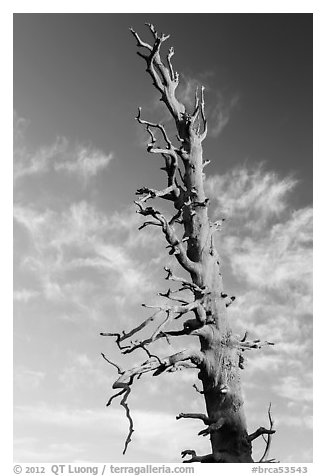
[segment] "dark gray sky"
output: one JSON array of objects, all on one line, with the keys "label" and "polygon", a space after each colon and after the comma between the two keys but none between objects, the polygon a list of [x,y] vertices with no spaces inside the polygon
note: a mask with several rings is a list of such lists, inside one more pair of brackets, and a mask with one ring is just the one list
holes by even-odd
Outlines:
[{"label": "dark gray sky", "polygon": [[133,119],[138,105],[146,106],[157,96],[144,72],[144,63],[135,54],[133,39],[128,31],[129,25],[139,30],[146,21],[157,24],[157,30],[171,33],[171,42],[176,48],[175,62],[177,69],[189,79],[194,78],[208,86],[207,103],[213,107],[217,101],[216,90],[222,95],[223,108],[228,112],[233,99],[236,104],[232,108],[230,122],[218,139],[210,138],[206,143],[206,156],[214,158],[212,171],[222,172],[240,161],[255,162],[265,160],[267,166],[285,174],[294,173],[297,178],[304,181],[297,198],[302,205],[311,201],[312,175],[312,14],[61,14],[15,15],[14,62],[14,109],[30,120],[29,139],[35,144],[52,140],[58,135],[65,135],[77,140],[90,141],[105,150],[119,150],[121,159],[115,178],[125,176],[125,170],[132,166],[134,180],[143,175],[148,161],[137,161],[141,151],[133,151],[136,126]]},{"label": "dark gray sky", "polygon": [[[178,94],[187,105],[193,102],[195,86],[205,85],[209,133],[204,145],[204,156],[212,162],[205,170],[213,217],[227,216],[225,227],[218,240],[227,292],[238,296],[230,311],[233,327],[242,334],[247,328],[253,337],[276,341],[278,346],[250,355],[243,381],[249,431],[267,425],[267,407],[271,400],[278,431],[271,456],[286,462],[310,462],[312,458],[311,380],[312,376],[311,268],[312,204],[312,14],[14,14],[14,76],[15,146],[14,181],[15,417],[15,457],[17,461],[136,461],[178,462],[181,449],[194,446],[200,454],[209,451],[207,440],[196,437],[198,422],[175,423],[176,413],[205,410],[191,385],[195,380],[193,373],[142,379],[130,398],[137,429],[125,459],[120,455],[128,426],[120,407],[104,408],[116,373],[99,359],[101,350],[122,364],[116,349],[98,337],[99,332],[128,330],[148,316],[139,304],[155,302],[157,292],[165,290],[163,266],[173,264],[155,231],[138,233],[139,222],[133,208],[134,192],[142,186],[161,187],[164,179],[159,158],[146,155],[147,137],[134,119],[140,105],[147,120],[162,120],[171,133],[173,125],[147,75],[143,59],[136,55],[135,40],[127,29],[132,25],[144,39],[151,40],[144,23],[153,22],[158,30],[171,35],[167,43],[175,47],[174,66],[182,78]],[[159,355],[179,349],[176,341],[170,350],[158,348]],[[258,459],[262,446],[254,448]],[[143,361],[143,354],[133,357]]]}]

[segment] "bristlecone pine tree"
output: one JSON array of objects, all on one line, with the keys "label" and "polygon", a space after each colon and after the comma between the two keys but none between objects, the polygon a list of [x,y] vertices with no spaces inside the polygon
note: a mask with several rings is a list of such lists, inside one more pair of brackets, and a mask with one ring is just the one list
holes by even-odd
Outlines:
[{"label": "bristlecone pine tree", "polygon": [[[166,278],[178,288],[161,294],[168,304],[157,306],[145,306],[155,308],[156,312],[129,332],[115,333],[100,333],[105,336],[115,336],[117,344],[123,355],[142,348],[148,356],[146,361],[125,371],[102,354],[106,361],[116,367],[119,376],[112,386],[119,391],[111,397],[107,405],[116,397],[121,397],[120,404],[124,407],[129,423],[129,431],[125,443],[124,454],[130,442],[134,427],[127,401],[134,379],[151,371],[154,376],[184,368],[197,368],[203,391],[195,386],[205,399],[207,414],[181,413],[175,418],[195,418],[201,420],[206,427],[198,434],[210,436],[211,454],[200,456],[193,450],[186,449],[181,453],[183,458],[189,456],[184,462],[222,463],[252,463],[252,441],[261,435],[265,439],[266,449],[260,461],[266,461],[273,429],[273,424],[269,410],[270,429],[260,428],[248,435],[241,388],[240,375],[244,360],[243,353],[247,350],[271,344],[270,342],[248,341],[246,333],[243,338],[233,334],[228,321],[228,307],[235,297],[228,297],[224,290],[218,254],[214,242],[214,234],[222,225],[222,220],[213,223],[208,216],[209,201],[205,194],[203,169],[210,161],[203,161],[202,144],[207,134],[207,123],[204,107],[204,88],[194,92],[194,105],[191,111],[177,99],[176,92],[179,82],[179,76],[172,66],[173,47],[169,49],[164,62],[161,56],[161,45],[170,37],[164,34],[160,36],[152,25],[148,24],[153,39],[152,44],[144,42],[131,27],[131,32],[137,42],[137,54],[146,61],[146,69],[174,121],[179,145],[173,145],[163,125],[143,120],[140,107],[136,120],[146,128],[149,135],[148,152],[152,154],[160,154],[164,160],[167,179],[167,187],[159,190],[143,187],[136,191],[139,198],[136,202],[138,213],[146,218],[141,228],[152,226],[160,228],[168,244],[169,254],[174,256],[178,264],[187,272],[188,278],[178,276],[169,268],[165,267]],[[149,346],[159,339],[182,336],[198,336],[200,346],[197,350],[187,349],[166,357],[159,357],[149,352]],[[156,208],[147,204],[155,198],[171,201],[175,210],[174,215],[168,219]],[[150,324],[155,325],[157,329],[147,339],[136,341],[127,341]],[[168,330],[167,326],[190,312],[194,317],[184,321],[182,330]],[[157,145],[157,136],[164,145]]]}]

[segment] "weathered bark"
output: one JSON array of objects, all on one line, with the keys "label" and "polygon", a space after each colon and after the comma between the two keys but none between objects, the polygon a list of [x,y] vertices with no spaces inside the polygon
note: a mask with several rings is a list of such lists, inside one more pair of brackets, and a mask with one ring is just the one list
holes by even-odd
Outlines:
[{"label": "weathered bark", "polygon": [[204,393],[208,417],[211,422],[207,430],[210,435],[213,456],[215,462],[252,462],[251,453],[251,444],[248,437],[243,405],[239,372],[239,348],[228,324],[226,303],[224,293],[219,261],[213,238],[213,232],[208,219],[207,208],[208,202],[204,192],[203,177],[202,145],[200,136],[195,132],[193,123],[189,122],[187,127],[184,123],[187,118],[177,121],[177,129],[181,131],[184,146],[188,156],[185,169],[186,200],[190,201],[192,205],[184,209],[183,216],[185,227],[185,235],[189,237],[187,252],[187,256],[193,261],[200,264],[199,271],[192,277],[194,283],[208,291],[202,303],[206,316],[204,325],[192,333],[200,336],[201,350],[204,355],[199,377],[203,384]]},{"label": "weathered bark", "polygon": [[[223,221],[212,223],[208,215],[209,201],[204,192],[203,170],[207,162],[203,160],[202,143],[207,133],[207,124],[204,108],[204,89],[194,95],[194,110],[190,111],[178,100],[175,94],[179,79],[171,64],[173,49],[169,50],[165,66],[160,55],[160,47],[169,36],[159,36],[152,25],[148,25],[154,38],[153,46],[141,40],[137,33],[131,29],[139,47],[147,50],[148,54],[138,53],[146,62],[147,70],[174,120],[180,146],[174,146],[168,137],[163,125],[150,122],[141,118],[141,108],[136,119],[147,128],[150,138],[147,149],[150,153],[159,154],[164,158],[167,177],[167,187],[161,191],[143,187],[136,192],[141,197],[135,202],[139,208],[138,212],[151,220],[144,222],[141,228],[154,225],[160,227],[167,241],[170,254],[174,255],[180,266],[190,274],[189,280],[175,276],[167,267],[167,279],[182,285],[177,291],[190,290],[193,294],[193,301],[173,296],[174,290],[159,294],[170,300],[177,301],[178,305],[152,306],[158,311],[128,333],[116,334],[102,334],[116,336],[119,347],[125,354],[142,347],[149,357],[146,362],[124,372],[116,365],[120,376],[112,388],[121,389],[116,396],[124,395],[121,403],[125,408],[127,395],[134,378],[152,370],[156,376],[167,370],[171,371],[181,366],[195,367],[199,369],[198,377],[202,383],[207,415],[182,413],[177,418],[199,418],[207,427],[198,434],[210,437],[212,451],[210,455],[199,456],[192,450],[185,450],[181,456],[191,455],[187,462],[200,462],[243,463],[252,462],[252,440],[263,434],[271,435],[274,431],[261,428],[251,435],[247,433],[240,379],[240,371],[243,367],[243,351],[272,343],[256,341],[249,342],[234,335],[229,325],[227,311],[234,298],[229,298],[224,291],[219,258],[214,242],[214,234]],[[172,356],[162,359],[150,353],[147,346],[159,338],[189,334],[199,336],[200,351],[192,352],[185,350]],[[121,343],[151,323],[159,320],[163,312],[166,316],[149,339],[122,347]],[[171,201],[178,212],[169,221],[159,211],[146,205],[147,201],[158,197]],[[165,330],[165,326],[188,312],[194,313],[194,318],[184,322],[183,330]],[[166,146],[157,146],[156,132],[160,135]],[[182,227],[183,235],[179,239],[175,226]],[[126,445],[129,443],[133,427],[131,423]]]}]

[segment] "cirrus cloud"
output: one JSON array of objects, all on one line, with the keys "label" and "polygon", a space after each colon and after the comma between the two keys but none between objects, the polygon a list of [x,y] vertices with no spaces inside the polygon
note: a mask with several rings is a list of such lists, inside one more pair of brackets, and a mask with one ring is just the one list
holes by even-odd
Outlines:
[{"label": "cirrus cloud", "polygon": [[23,178],[35,176],[40,176],[50,172],[60,172],[68,174],[72,177],[76,177],[82,181],[85,185],[101,171],[105,169],[114,158],[113,152],[106,153],[90,144],[73,143],[64,137],[57,137],[52,144],[39,147],[33,150],[28,147],[25,140],[26,131],[28,126],[28,121],[14,113],[14,161],[13,174],[15,183]]}]

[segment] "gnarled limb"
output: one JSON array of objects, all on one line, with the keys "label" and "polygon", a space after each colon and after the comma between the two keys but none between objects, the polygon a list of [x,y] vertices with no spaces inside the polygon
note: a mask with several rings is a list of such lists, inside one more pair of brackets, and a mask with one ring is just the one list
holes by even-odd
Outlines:
[{"label": "gnarled limb", "polygon": [[192,457],[188,460],[184,460],[183,463],[197,462],[206,463],[213,463],[217,462],[213,454],[210,454],[201,456],[197,455],[195,451],[194,450],[190,450],[186,449],[188,450],[183,450],[181,453],[182,458],[183,458],[188,455]]},{"label": "gnarled limb", "polygon": [[272,438],[272,434],[274,433],[273,429],[274,423],[271,416],[271,402],[269,405],[268,411],[268,415],[270,426],[269,431],[267,435],[266,445],[265,450],[259,462],[268,462],[264,460],[268,456],[271,444]]},{"label": "gnarled limb", "polygon": [[[176,318],[190,310],[193,303],[188,303],[187,307],[180,312],[180,310],[185,306],[176,306],[172,307],[166,306],[150,306],[143,304],[143,307],[158,309],[155,313],[151,315],[140,324],[128,332],[123,331],[122,334],[116,333],[101,333],[102,336],[112,336],[116,337],[116,343],[123,354],[128,354],[140,348],[141,348],[148,354],[149,352],[146,346],[167,335],[160,330],[171,320]],[[167,312],[167,317],[163,321],[156,329],[150,337],[141,341],[131,342],[131,345],[122,346],[121,342],[131,337],[143,329],[150,324],[156,321],[161,312]],[[178,313],[177,317],[173,317],[172,313],[173,311]],[[105,359],[114,366],[117,364],[112,363],[102,354]],[[154,356],[151,353],[149,356]],[[157,356],[155,357],[159,360]]]},{"label": "gnarled limb", "polygon": [[155,340],[157,336],[161,333],[162,329],[167,325],[167,323],[174,319],[173,315],[173,311],[169,310],[166,311],[166,316],[162,323],[159,325],[152,335],[151,339],[154,340]]},{"label": "gnarled limb", "polygon": [[[202,299],[199,299],[183,305],[175,306],[164,305],[156,306],[147,305],[143,304],[144,307],[151,308],[155,308],[168,313],[169,314],[164,322],[168,322],[172,320],[172,317],[175,321],[188,312],[193,311],[197,320],[199,324],[196,328],[203,326],[206,322],[206,313],[204,308],[202,304]],[[162,326],[160,325],[158,329],[161,330]],[[172,313],[176,314],[174,318]]]},{"label": "gnarled limb", "polygon": [[157,359],[161,366],[162,362],[161,360],[156,354],[152,354],[148,349],[146,346],[146,343],[142,342],[141,341],[138,345],[138,347],[142,348],[146,353],[149,358],[153,358]]},{"label": "gnarled limb", "polygon": [[159,36],[154,28],[152,24],[147,24],[154,37],[154,42],[153,46],[150,45],[141,40],[138,34],[131,28],[130,30],[134,37],[136,38],[138,47],[144,48],[149,51],[149,55],[145,55],[139,51],[136,53],[143,58],[144,58],[147,64],[147,71],[153,79],[153,83],[156,89],[158,89],[161,94],[161,98],[168,108],[175,120],[179,120],[185,111],[185,107],[176,99],[175,90],[179,82],[179,77],[177,74],[171,75],[172,68],[171,59],[173,53],[170,50],[167,61],[168,63],[168,67],[165,66],[160,57],[160,48],[163,42],[167,40],[169,36],[163,34]]},{"label": "gnarled limb", "polygon": [[144,202],[144,204],[147,200],[152,199],[158,197],[163,198],[167,200],[174,200],[174,195],[173,197],[172,192],[176,191],[176,186],[172,185],[162,190],[158,190],[152,189],[146,187],[142,187],[142,188],[137,190],[136,195],[144,195],[137,201]]},{"label": "gnarled limb", "polygon": [[175,293],[179,292],[179,290],[173,291],[169,288],[166,293],[160,292],[157,294],[162,297],[163,297],[172,301],[179,302],[182,304],[186,305],[190,303],[191,302],[187,301],[184,299],[176,297],[171,297],[171,294],[175,294]]},{"label": "gnarled limb", "polygon": [[181,282],[182,284],[182,288],[178,290],[180,291],[185,290],[190,290],[195,293],[203,295],[207,294],[207,290],[206,288],[202,288],[197,285],[193,282],[188,281],[183,278],[179,277],[174,274],[173,273],[171,269],[167,267],[164,267],[164,269],[167,273],[166,280],[171,280],[177,282]]},{"label": "gnarled limb", "polygon": [[138,213],[144,216],[151,216],[155,219],[160,223],[167,242],[176,249],[175,256],[180,265],[188,272],[195,275],[200,273],[201,268],[201,264],[193,261],[187,256],[187,252],[178,238],[173,228],[162,214],[162,213],[152,207],[144,207],[143,203],[139,201],[135,201],[135,203],[139,208]]},{"label": "gnarled limb", "polygon": [[210,434],[211,433],[218,431],[223,427],[225,423],[225,419],[223,418],[219,418],[218,421],[214,421],[206,428],[202,430],[197,434],[199,435],[206,436]]},{"label": "gnarled limb", "polygon": [[160,223],[155,222],[151,221],[145,221],[143,224],[138,227],[138,229],[139,231],[146,227],[151,225],[156,226],[161,226]]},{"label": "gnarled limb", "polygon": [[[127,401],[129,395],[131,390],[130,386],[133,382],[133,376],[131,376],[128,382],[121,385],[115,386],[113,384],[113,388],[121,388],[122,390],[112,396],[107,403],[106,406],[109,406],[114,398],[123,395],[123,396],[119,404],[124,407],[127,418],[129,422],[129,428],[124,447],[123,454],[125,453],[129,444],[131,440],[131,436],[134,430],[132,417],[131,416],[129,407]],[[124,372],[118,365],[111,361],[102,353],[102,356],[108,363],[116,368],[118,372],[118,374],[122,376]]]},{"label": "gnarled limb", "polygon": [[274,434],[275,432],[275,430],[269,429],[263,428],[265,427],[260,427],[254,432],[248,436],[249,440],[252,441],[260,436],[264,435],[265,434]]},{"label": "gnarled limb", "polygon": [[178,80],[178,73],[175,73],[173,69],[172,62],[171,64],[171,59],[174,54],[174,48],[172,47],[170,47],[168,52],[167,59],[168,66],[170,74],[170,77],[172,81],[174,81]]},{"label": "gnarled limb", "polygon": [[172,367],[167,370],[167,372],[173,372],[185,369],[191,369],[198,368],[197,365],[191,362],[185,361],[182,361],[178,362]]},{"label": "gnarled limb", "polygon": [[[256,339],[252,341],[247,340],[248,332],[249,331],[246,331],[243,338],[241,340],[239,336],[237,336],[231,337],[232,346],[233,345],[243,351],[254,349],[260,349],[265,346],[271,346],[275,345],[275,343],[268,341],[261,341],[260,339]],[[221,297],[225,298],[228,297],[227,294],[224,293]],[[236,298],[233,296],[229,299],[233,300]]]},{"label": "gnarled limb", "polygon": [[[176,175],[178,168],[178,155],[182,156],[181,150],[174,147],[167,134],[166,130],[162,124],[146,121],[140,117],[141,113],[141,107],[139,107],[136,119],[139,123],[146,126],[146,129],[150,136],[151,140],[147,145],[147,152],[154,154],[161,154],[165,161],[165,166],[161,169],[166,171],[168,178],[168,186],[171,187],[171,192],[167,199],[176,201],[183,191],[181,187],[177,184]],[[165,150],[161,147],[155,147],[156,139],[152,130],[153,129],[159,129],[161,132],[166,145]]]},{"label": "gnarled limb", "polygon": [[262,347],[267,346],[276,345],[272,342],[266,341],[262,341],[259,339],[255,339],[257,340],[249,341],[240,341],[239,343],[239,347],[243,350],[257,349],[261,349]]},{"label": "gnarled limb", "polygon": [[[207,120],[205,116],[205,111],[204,90],[205,89],[204,86],[202,86],[201,91],[201,102],[200,107],[203,124],[204,127],[202,133],[198,136],[200,136],[200,140],[201,142],[206,138],[207,132]],[[204,165],[203,163],[203,169],[206,164]]]},{"label": "gnarled limb", "polygon": [[[131,391],[131,386],[133,382],[133,378],[130,378],[129,382],[128,383],[124,383],[117,385],[118,386],[113,385],[113,388],[121,388],[123,389],[114,396],[123,395],[123,397],[120,402],[120,405],[124,407],[127,419],[128,419],[129,423],[129,428],[124,447],[123,452],[123,454],[125,454],[128,446],[131,441],[131,436],[134,431],[133,421],[131,416],[129,407],[127,401],[129,395]],[[111,403],[109,399],[109,401],[107,405],[108,407],[109,402]]]},{"label": "gnarled limb", "polygon": [[146,126],[147,130],[149,133],[151,137],[151,141],[150,146],[153,147],[156,142],[156,140],[152,131],[151,132],[151,128],[159,129],[161,132],[164,139],[166,143],[166,148],[163,153],[167,153],[171,152],[175,157],[177,161],[177,153],[176,155],[177,148],[173,146],[173,145],[167,134],[167,133],[163,125],[159,123],[155,123],[142,119],[141,118],[141,107],[138,107],[138,113],[135,119],[141,124]]},{"label": "gnarled limb", "polygon": [[125,441],[125,445],[123,450],[123,454],[125,454],[129,443],[131,442],[131,436],[134,431],[133,421],[131,416],[129,407],[127,403],[127,399],[129,395],[131,390],[130,385],[127,385],[122,400],[120,401],[120,405],[124,407],[126,412],[126,416],[129,422],[129,429],[127,437]]},{"label": "gnarled limb", "polygon": [[129,347],[127,346],[123,347],[121,346],[121,342],[131,337],[138,332],[151,323],[155,321],[161,311],[160,309],[152,315],[150,316],[146,319],[140,324],[128,332],[123,331],[121,334],[117,333],[100,333],[100,335],[105,336],[115,336],[116,338],[116,342],[120,350],[124,351]]},{"label": "gnarled limb", "polygon": [[204,422],[204,424],[209,425],[215,422],[215,421],[207,416],[207,415],[199,413],[180,413],[180,414],[176,416],[176,418],[177,420],[183,418],[198,419]]},{"label": "gnarled limb", "polygon": [[[123,353],[125,349],[129,348],[127,347],[129,346],[123,346],[121,345],[121,341],[124,340],[125,337],[124,336],[125,334],[123,330],[122,334],[118,333],[100,333],[101,337],[102,336],[116,337],[116,343],[118,347],[122,352]],[[112,362],[107,361],[110,363]],[[102,355],[103,357],[103,354]]]},{"label": "gnarled limb", "polygon": [[173,366],[180,361],[189,360],[195,364],[198,368],[204,359],[203,354],[199,351],[191,349],[185,349],[185,350],[161,359],[161,363],[156,360],[158,359],[149,359],[143,363],[135,366],[128,370],[124,371],[121,375],[113,385],[113,388],[122,388],[118,385],[124,384],[137,375],[146,373],[154,371],[159,372],[152,375],[157,375],[163,372],[169,368]]},{"label": "gnarled limb", "polygon": [[167,305],[150,305],[142,304],[143,307],[151,309],[158,309],[161,311],[168,312],[172,312],[178,315],[175,319],[179,318],[182,315],[191,311],[198,308],[201,303],[201,300],[196,300],[189,303],[182,305],[177,305],[173,306]]},{"label": "gnarled limb", "polygon": [[[190,125],[189,132],[190,136],[196,135],[200,143],[206,138],[207,132],[207,121],[205,115],[204,86],[201,86],[201,95],[200,100],[197,93],[197,88],[195,94],[195,105],[194,110],[192,114],[188,116],[188,118]],[[201,133],[201,121],[203,126],[203,130]],[[201,116],[201,120],[200,122],[199,116]],[[194,127],[196,123],[197,127]]]},{"label": "gnarled limb", "polygon": [[110,398],[106,404],[107,407],[110,406],[110,405],[115,398],[121,395],[126,391],[124,389],[119,392],[110,397]]},{"label": "gnarled limb", "polygon": [[122,368],[118,365],[111,361],[106,357],[104,353],[101,353],[101,354],[104,359],[105,360],[111,365],[115,367],[117,370],[119,375],[121,375],[123,372]]},{"label": "gnarled limb", "polygon": [[[157,328],[154,332],[151,337],[139,341],[131,342],[130,345],[122,346],[121,342],[131,337],[151,323],[155,321],[159,314],[163,311],[168,312],[168,307],[159,307],[158,310],[133,329],[128,332],[123,331],[121,334],[117,333],[99,333],[103,336],[112,336],[116,337],[116,342],[123,355],[124,354],[128,354],[133,352],[138,349],[142,348],[147,353],[149,357],[155,357],[161,362],[157,356],[149,352],[147,348],[148,345],[159,339],[164,338],[168,339],[169,336],[175,336],[188,335],[203,325],[196,319],[189,319],[184,322],[182,330],[178,330],[162,331],[162,324],[166,325],[167,321],[165,319]],[[177,319],[181,315],[189,311],[189,306],[191,303],[185,303],[188,307],[182,311],[185,311],[177,314],[173,319]],[[110,361],[102,354],[103,358],[109,363],[117,368],[120,373],[122,372],[120,367],[118,368],[116,364]],[[151,306],[143,305],[144,307],[153,308],[157,308],[156,306]],[[175,306],[174,309],[179,309],[183,306]],[[170,307],[169,312],[174,308]]]},{"label": "gnarled limb", "polygon": [[157,371],[152,375],[158,375],[164,371],[175,366],[184,361],[189,360],[197,367],[201,364],[203,357],[200,351],[194,351],[187,349],[167,357],[161,360],[156,356],[149,354],[150,358],[142,364],[135,366],[131,369],[124,371],[116,364],[111,361],[102,353],[103,358],[111,365],[117,369],[119,377],[112,386],[113,389],[121,389],[119,392],[111,397],[107,404],[108,407],[114,398],[123,395],[123,396],[119,404],[124,407],[129,424],[129,430],[125,442],[123,453],[124,455],[131,440],[131,436],[134,430],[133,422],[128,405],[127,400],[131,390],[131,386],[135,377],[139,377],[143,374],[152,371]]},{"label": "gnarled limb", "polygon": [[[178,202],[178,206],[180,207],[183,201],[181,197],[184,193],[183,189],[177,182],[176,177],[176,173],[178,169],[178,157],[180,154],[180,150],[174,147],[167,134],[163,125],[158,123],[154,123],[141,119],[141,109],[139,106],[136,119],[140,124],[145,125],[151,139],[147,147],[147,152],[152,153],[161,154],[165,161],[165,166],[161,169],[166,171],[168,180],[168,187],[161,191],[151,189],[147,189],[144,187],[136,192],[138,194],[147,194],[140,200],[144,202],[151,198],[160,197],[171,201]],[[166,148],[164,149],[160,147],[155,147],[156,139],[152,130],[154,128],[159,129],[166,143]]]}]

